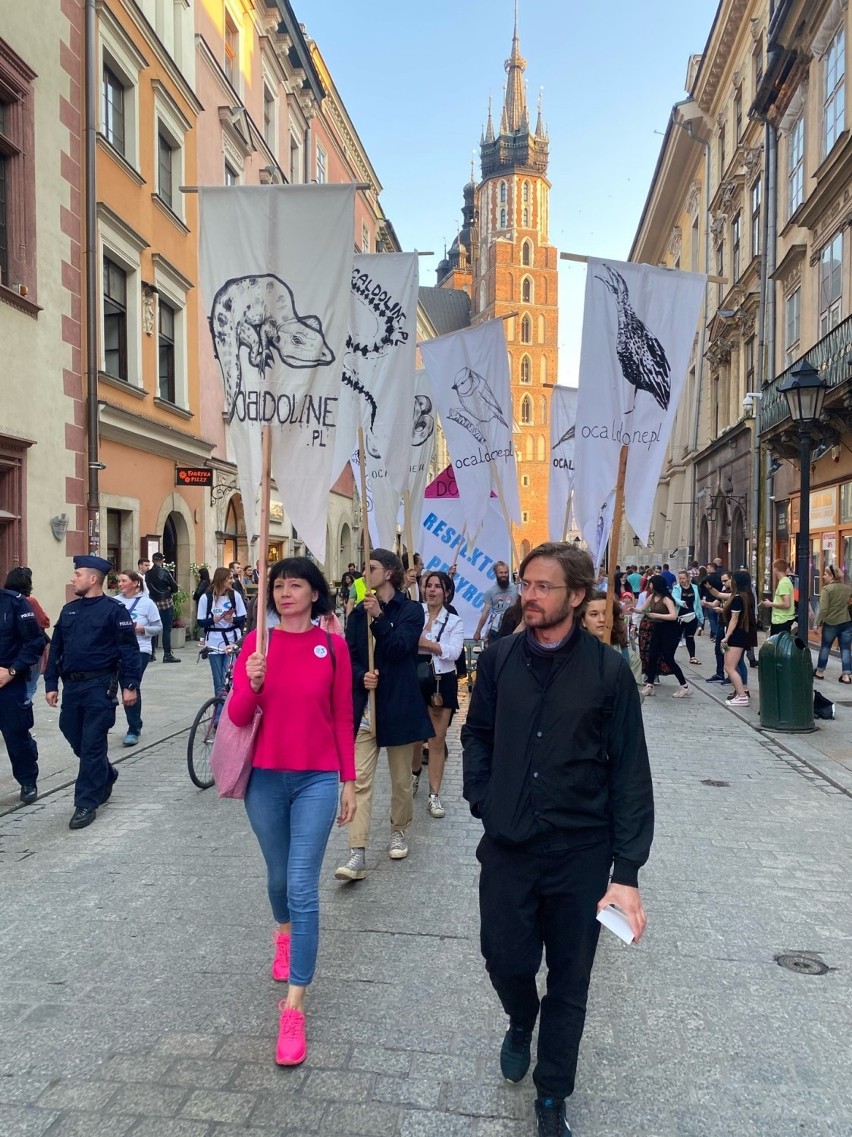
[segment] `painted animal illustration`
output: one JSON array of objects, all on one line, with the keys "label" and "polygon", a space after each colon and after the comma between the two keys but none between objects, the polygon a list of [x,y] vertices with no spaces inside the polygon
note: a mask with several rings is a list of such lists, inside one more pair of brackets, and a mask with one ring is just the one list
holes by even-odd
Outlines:
[{"label": "painted animal illustration", "polygon": [[563,444],[575,438],[575,425],[571,425],[565,432],[556,443],[552,446],[552,451],[554,451]]},{"label": "painted animal illustration", "polygon": [[321,319],[316,315],[300,316],[296,310],[293,292],[285,282],[273,274],[231,278],[219,289],[214,298],[209,321],[215,354],[222,370],[229,423],[233,417],[237,399],[243,387],[241,351],[247,348],[249,364],[263,376],[273,364],[275,355],[286,367],[305,368],[331,365],[335,357],[324,337]]},{"label": "painted animal illustration", "polygon": [[414,398],[414,414],[412,434],[412,447],[418,447],[427,442],[434,432],[434,418],[432,413],[433,405],[430,397],[423,394],[416,394]]},{"label": "painted animal illustration", "polygon": [[406,312],[382,289],[369,289],[370,282],[356,265],[353,271],[351,288],[353,298],[359,302],[353,322],[353,329],[348,336],[343,363],[342,382],[363,398],[369,409],[369,430],[374,428],[378,407],[373,393],[361,375],[361,366],[373,359],[385,355],[392,349],[408,340]]},{"label": "painted animal illustration", "polygon": [[508,428],[501,408],[485,378],[468,367],[464,367],[456,376],[452,388],[457,394],[462,407],[476,420],[483,425],[494,418]]},{"label": "painted animal illustration", "polygon": [[670,365],[662,344],[648,329],[632,307],[626,282],[622,275],[607,265],[603,265],[608,277],[596,276],[616,298],[617,312],[616,353],[624,379],[634,388],[631,404],[627,414],[633,413],[637,393],[642,390],[650,394],[665,412],[668,408],[671,394]]}]

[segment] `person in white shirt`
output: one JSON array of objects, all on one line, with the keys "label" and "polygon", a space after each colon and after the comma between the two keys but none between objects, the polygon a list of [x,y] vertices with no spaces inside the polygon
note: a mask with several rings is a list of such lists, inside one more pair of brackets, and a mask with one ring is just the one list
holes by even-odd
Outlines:
[{"label": "person in white shirt", "polygon": [[215,570],[210,589],[199,598],[196,617],[199,626],[204,632],[204,645],[211,667],[214,691],[217,696],[223,693],[228,662],[228,650],[239,642],[246,619],[246,607],[242,594],[237,590],[229,568],[220,567]]},{"label": "person in white shirt", "polygon": [[[458,709],[458,683],[456,663],[464,648],[464,626],[461,617],[449,611],[447,605],[452,585],[445,573],[435,571],[427,574],[422,582],[425,622],[418,649],[417,673],[420,687],[435,734],[428,740],[429,814],[436,819],[444,817],[445,809],[439,797],[446,758],[445,739],[452,712]],[[419,784],[421,747],[420,741],[413,746],[412,792],[416,793]]]},{"label": "person in white shirt", "polygon": [[118,579],[119,595],[113,598],[125,607],[133,621],[140,654],[140,675],[136,703],[124,707],[128,729],[123,741],[125,747],[137,745],[143,724],[141,716],[142,698],[142,678],[146,668],[153,656],[153,639],[163,630],[160,610],[147,594],[143,577],[137,572],[129,570],[121,573]]}]

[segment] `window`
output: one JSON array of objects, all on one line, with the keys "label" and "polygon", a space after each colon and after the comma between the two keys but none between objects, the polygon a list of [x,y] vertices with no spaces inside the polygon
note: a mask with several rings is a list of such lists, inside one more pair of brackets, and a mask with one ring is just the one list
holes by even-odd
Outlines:
[{"label": "window", "polygon": [[325,150],[319,145],[316,146],[316,182],[319,184],[326,184],[327,180],[327,155]]},{"label": "window", "polygon": [[530,484],[530,476],[525,474],[521,476],[521,487],[528,487]]},{"label": "window", "polygon": [[522,522],[524,523],[528,523],[529,521],[529,512],[527,511],[522,511]]},{"label": "window", "polygon": [[506,228],[506,209],[501,207],[500,214],[500,228]]},{"label": "window", "polygon": [[522,188],[522,200],[524,204],[528,204],[530,199],[530,187],[529,182],[525,181]]},{"label": "window", "polygon": [[533,303],[533,285],[530,277],[524,277],[522,281],[521,290],[521,300],[525,303]]},{"label": "window", "polygon": [[302,168],[301,157],[301,147],[298,139],[291,134],[290,137],[290,161],[289,180],[290,184],[298,184],[301,180],[301,172]]},{"label": "window", "polygon": [[764,70],[763,47],[763,41],[762,36],[758,41],[753,53],[752,59],[753,61],[754,89],[756,94],[759,85],[763,77]]},{"label": "window", "polygon": [[521,401],[520,419],[521,425],[532,425],[533,419],[533,406],[531,397],[528,395],[524,395]]},{"label": "window", "polygon": [[785,331],[784,344],[786,365],[790,366],[799,355],[801,298],[801,289],[798,288],[785,299]]},{"label": "window", "polygon": [[522,343],[529,344],[532,342],[532,325],[530,315],[524,315],[521,321],[521,334],[520,338]]},{"label": "window", "polygon": [[128,381],[127,356],[127,274],[121,267],[105,256],[103,262],[104,355],[104,370],[108,375]]},{"label": "window", "polygon": [[103,106],[102,110],[103,126],[103,134],[113,147],[122,155],[126,155],[125,92],[123,83],[109,66],[104,65],[103,72]]},{"label": "window", "polygon": [[754,389],[755,370],[755,338],[752,336],[745,341],[744,360],[745,358],[745,373],[746,391],[750,391]]},{"label": "window", "polygon": [[[724,277],[724,246],[721,242],[716,249],[716,275],[720,277]],[[721,282],[716,284],[717,294],[717,305],[721,302],[724,286]]]},{"label": "window", "polygon": [[740,261],[741,219],[738,213],[734,218],[731,224],[731,231],[732,283],[734,283],[739,279],[740,273]]},{"label": "window", "polygon": [[543,435],[539,435],[537,439],[537,460],[542,463],[546,458],[546,442]]},{"label": "window", "polygon": [[23,522],[26,475],[25,461],[28,444],[17,439],[0,436],[0,562],[4,567],[4,572],[26,563],[26,526]]},{"label": "window", "polygon": [[829,45],[823,60],[823,154],[827,155],[844,129],[845,119],[845,28],[841,25]]},{"label": "window", "polygon": [[228,186],[239,185],[239,178],[237,173],[230,164],[226,160],[224,170],[224,184]]},{"label": "window", "polygon": [[525,206],[522,211],[522,227],[527,228],[529,227],[529,208]]},{"label": "window", "polygon": [[819,294],[820,328],[819,332],[820,338],[840,322],[842,290],[842,266],[843,244],[842,233],[838,233],[823,249],[820,259]]},{"label": "window", "polygon": [[[0,151],[0,283],[9,284],[9,249],[8,222],[10,198],[8,170],[11,164],[5,151]],[[0,104],[0,141],[6,142],[6,132],[4,118],[5,105]]]},{"label": "window", "polygon": [[752,186],[751,195],[751,253],[753,257],[759,255],[761,250],[761,214],[762,192],[762,182],[759,177]]},{"label": "window", "polygon": [[528,240],[524,240],[522,244],[521,255],[521,262],[523,266],[531,266],[533,261],[533,251],[532,242]]},{"label": "window", "polygon": [[520,383],[526,385],[531,384],[531,360],[528,355],[524,355],[521,360],[520,371]]},{"label": "window", "polygon": [[692,223],[691,232],[690,257],[690,268],[692,272],[699,272],[699,259],[700,255],[699,240],[699,220],[697,214]]},{"label": "window", "polygon": [[226,11],[224,26],[224,69],[227,78],[234,88],[238,88],[239,78],[239,32],[235,23],[229,12]]},{"label": "window", "polygon": [[500,182],[500,203],[505,204],[507,200],[507,185],[505,181]]},{"label": "window", "polygon": [[370,234],[368,226],[366,223],[362,223],[361,246],[361,253],[370,253]]},{"label": "window", "polygon": [[263,133],[264,139],[268,147],[275,152],[276,146],[275,115],[275,96],[268,86],[264,85],[263,124]]},{"label": "window", "polygon": [[159,313],[158,372],[158,392],[160,398],[171,403],[176,403],[175,371],[175,310],[161,298],[158,303]]},{"label": "window", "polygon": [[540,382],[543,384],[547,382],[547,357],[543,354],[540,359]]},{"label": "window", "polygon": [[803,171],[804,149],[804,114],[802,113],[793,125],[789,135],[788,150],[788,207],[790,216],[796,210],[803,200]]},{"label": "window", "polygon": [[735,140],[738,143],[742,135],[742,92],[738,89],[735,96],[734,103]]},{"label": "window", "polygon": [[7,286],[26,285],[31,294],[35,291],[36,243],[35,218],[35,190],[33,101],[31,81],[36,77],[27,65],[0,39],[0,283]]},{"label": "window", "polygon": [[163,202],[171,208],[173,204],[173,151],[169,139],[160,131],[158,137],[158,193]]},{"label": "window", "polygon": [[540,419],[541,425],[547,425],[548,417],[548,408],[546,396],[541,396],[540,401]]}]

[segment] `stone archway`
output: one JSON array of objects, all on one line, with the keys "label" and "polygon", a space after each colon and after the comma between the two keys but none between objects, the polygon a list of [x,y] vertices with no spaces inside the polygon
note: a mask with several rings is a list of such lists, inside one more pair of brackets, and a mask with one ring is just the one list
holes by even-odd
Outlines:
[{"label": "stone archway", "polygon": [[699,559],[701,564],[706,564],[709,556],[709,526],[707,516],[703,515],[700,522],[699,545]]},{"label": "stone archway", "polygon": [[746,563],[745,538],[745,522],[743,512],[739,507],[735,507],[731,518],[730,539],[730,570],[738,569]]},{"label": "stone archway", "polygon": [[176,563],[175,576],[181,588],[190,593],[195,586],[190,571],[190,564],[195,558],[194,520],[189,507],[184,499],[178,494],[173,493],[163,501],[158,515],[156,531],[162,537],[162,549],[165,559]]}]

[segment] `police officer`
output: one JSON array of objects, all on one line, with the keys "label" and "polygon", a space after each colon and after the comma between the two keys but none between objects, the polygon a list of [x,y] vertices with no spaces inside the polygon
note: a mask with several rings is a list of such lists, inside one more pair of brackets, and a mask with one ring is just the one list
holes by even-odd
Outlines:
[{"label": "police officer", "polygon": [[38,758],[37,744],[30,733],[34,722],[32,704],[27,694],[27,684],[30,668],[38,663],[45,646],[45,638],[28,600],[18,592],[0,588],[0,729],[10,760],[14,777],[21,786],[20,799],[26,805],[37,800]]},{"label": "police officer", "polygon": [[112,565],[102,558],[88,555],[74,557],[74,571],[71,583],[77,598],[64,606],[55,627],[45,674],[46,700],[52,708],[58,705],[58,680],[62,678],[63,694],[59,725],[80,763],[75,789],[75,810],[69,823],[70,829],[82,829],[95,820],[97,808],[108,800],[118,773],[108,760],[108,732],[115,722],[119,678],[121,683],[123,704],[128,707],[136,701],[140,675],[139,651],[133,623],[126,609],[104,594],[103,582]]}]

